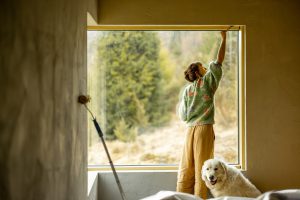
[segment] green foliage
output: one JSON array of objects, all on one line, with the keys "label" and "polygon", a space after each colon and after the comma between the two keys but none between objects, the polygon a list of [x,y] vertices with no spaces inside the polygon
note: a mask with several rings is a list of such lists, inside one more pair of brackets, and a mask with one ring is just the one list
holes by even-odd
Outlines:
[{"label": "green foliage", "polygon": [[144,104],[135,96],[137,95],[134,95],[134,103],[136,107],[136,111],[135,120],[140,127],[144,127],[148,125],[149,121],[149,119],[146,113]]},{"label": "green foliage", "polygon": [[123,32],[108,32],[105,36],[100,39],[99,44],[98,52],[101,64],[99,70],[105,72],[105,104],[103,110],[106,114],[105,120],[106,128],[106,133],[114,139],[114,130],[119,120],[123,118],[129,127],[142,127],[148,124],[155,124],[161,122],[159,115],[163,114],[163,106],[159,105],[162,98],[161,81],[162,80],[159,60],[160,42],[156,33],[140,31],[136,32],[125,31]]},{"label": "green foliage", "polygon": [[114,134],[118,140],[125,142],[130,142],[135,141],[135,140],[137,136],[137,128],[135,127],[129,127],[129,126],[124,119],[125,118],[120,118],[122,119],[118,121],[114,130]]},{"label": "green foliage", "polygon": [[171,59],[170,54],[168,49],[164,47],[162,47],[160,53],[160,66],[162,75],[161,86],[162,84],[161,92],[161,96],[160,105],[164,111],[165,114],[159,116],[162,122],[166,122],[171,120],[171,114],[174,113],[178,99],[178,94],[177,96],[179,90],[182,86],[178,78],[175,74],[176,74],[177,64]]}]

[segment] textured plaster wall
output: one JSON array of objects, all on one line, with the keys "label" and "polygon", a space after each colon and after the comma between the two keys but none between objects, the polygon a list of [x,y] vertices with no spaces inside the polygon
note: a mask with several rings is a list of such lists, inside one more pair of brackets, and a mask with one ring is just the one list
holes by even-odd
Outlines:
[{"label": "textured plaster wall", "polygon": [[246,25],[246,92],[247,154],[247,175],[262,191],[289,188],[300,188],[300,111],[300,66],[299,62],[300,42],[300,2],[296,0],[285,1],[277,0],[230,0],[226,1],[216,0],[188,0],[184,1],[176,0],[148,0],[144,1],[136,0],[100,0],[99,5],[99,23],[103,25],[114,24],[177,24],[216,25],[237,24]]},{"label": "textured plaster wall", "polygon": [[43,0],[5,0],[0,3],[0,87],[1,94],[0,108],[0,200],[29,200],[33,199],[46,200],[86,199],[87,183],[86,169],[87,165],[86,113],[83,107],[76,103],[78,94],[85,93],[86,89],[86,19],[87,7],[84,0],[53,0],[49,1]]}]

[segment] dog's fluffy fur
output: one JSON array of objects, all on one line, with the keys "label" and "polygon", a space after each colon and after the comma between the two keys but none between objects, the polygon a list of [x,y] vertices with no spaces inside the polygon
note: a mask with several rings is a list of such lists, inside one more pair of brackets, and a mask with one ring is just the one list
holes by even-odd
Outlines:
[{"label": "dog's fluffy fur", "polygon": [[223,161],[216,159],[211,159],[206,161],[202,167],[202,178],[214,197],[228,196],[249,197],[257,197],[262,193],[245,177],[244,177],[242,173],[237,169],[224,163]]}]

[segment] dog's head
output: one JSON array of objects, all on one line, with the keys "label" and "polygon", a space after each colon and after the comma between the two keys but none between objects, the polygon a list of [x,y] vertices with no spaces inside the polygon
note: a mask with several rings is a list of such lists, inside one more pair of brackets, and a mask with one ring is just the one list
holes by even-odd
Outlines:
[{"label": "dog's head", "polygon": [[208,188],[212,189],[223,183],[226,180],[227,176],[227,169],[226,164],[222,161],[215,159],[210,159],[206,161],[205,161],[202,167],[202,178],[205,182]]}]

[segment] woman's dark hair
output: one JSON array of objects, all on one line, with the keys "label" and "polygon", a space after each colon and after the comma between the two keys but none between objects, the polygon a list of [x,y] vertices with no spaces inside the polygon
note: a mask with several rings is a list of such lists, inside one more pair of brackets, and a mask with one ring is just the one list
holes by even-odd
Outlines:
[{"label": "woman's dark hair", "polygon": [[184,71],[185,79],[190,82],[191,82],[195,81],[198,77],[196,73],[200,74],[198,65],[202,63],[193,63],[189,65],[188,69]]}]

